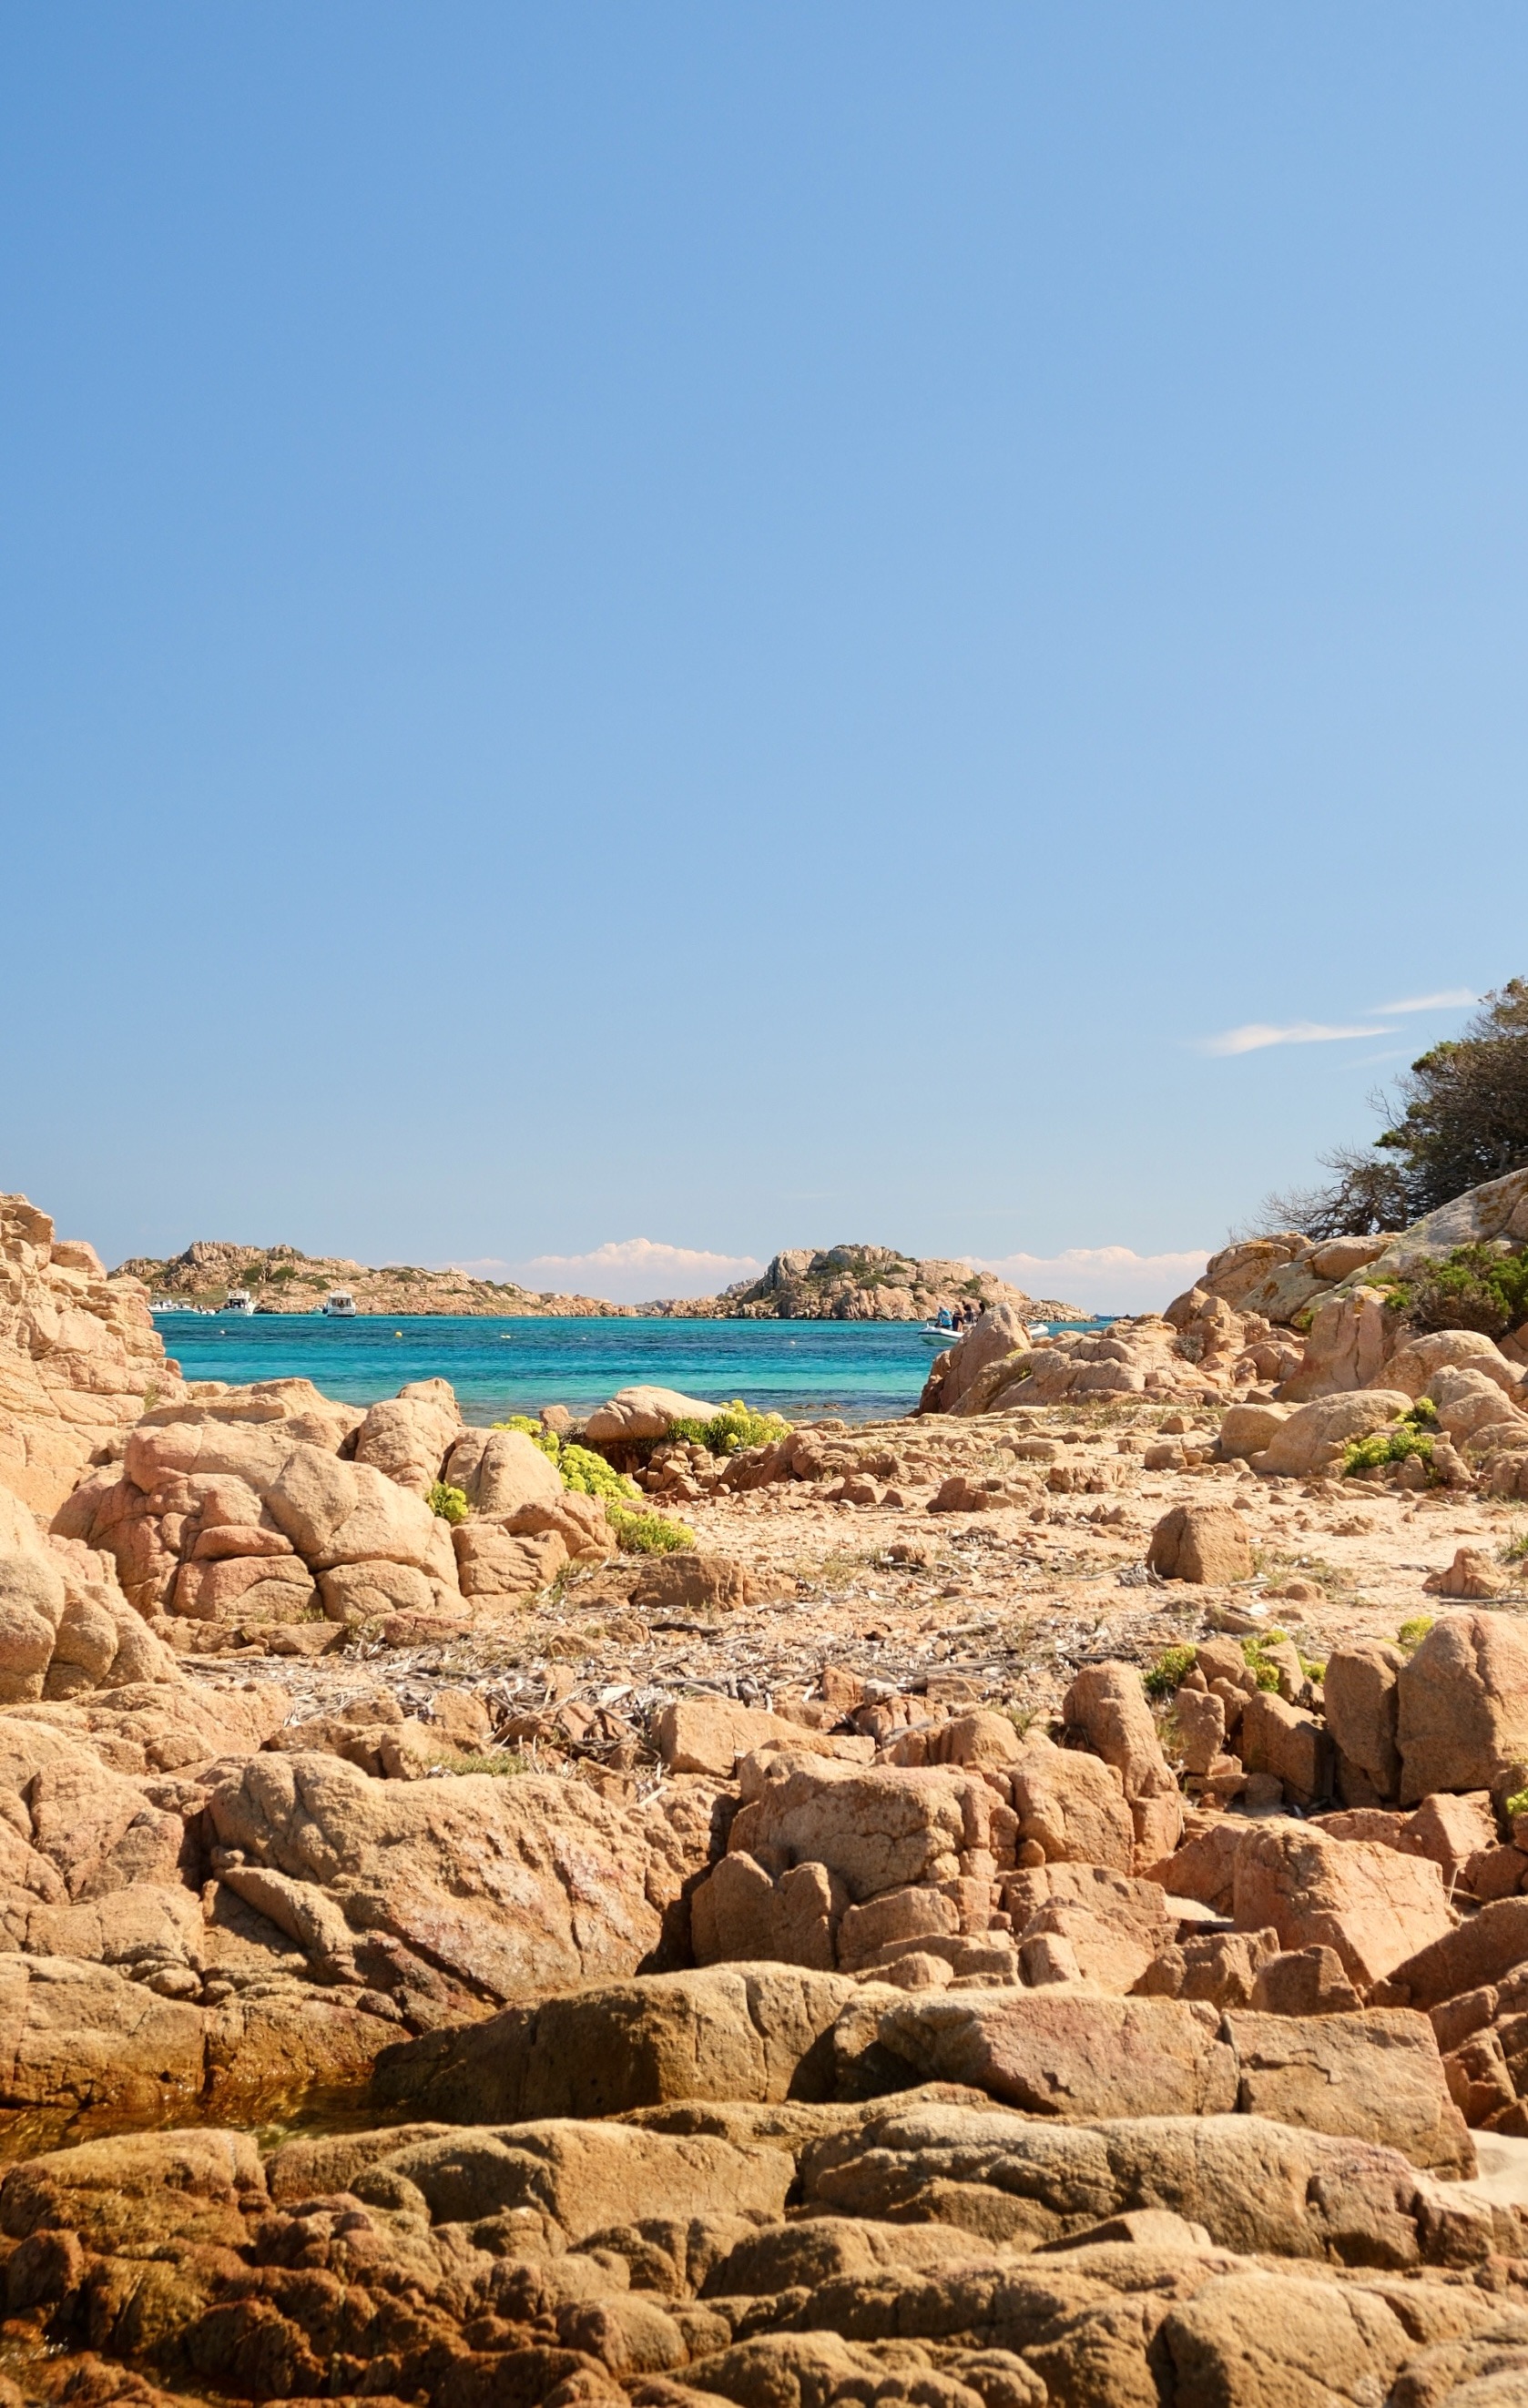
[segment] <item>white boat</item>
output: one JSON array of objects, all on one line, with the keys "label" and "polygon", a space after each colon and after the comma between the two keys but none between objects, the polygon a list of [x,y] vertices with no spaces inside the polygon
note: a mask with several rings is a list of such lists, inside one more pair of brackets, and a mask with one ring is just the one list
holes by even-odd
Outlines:
[{"label": "white boat", "polygon": [[332,1317],[354,1317],[357,1309],[352,1292],[346,1288],[340,1287],[330,1292],[322,1308],[323,1314]]},{"label": "white boat", "polygon": [[235,1287],[230,1290],[221,1310],[226,1314],[252,1315],[254,1310],[252,1296],[247,1288]]},{"label": "white boat", "polygon": [[925,1342],[941,1347],[953,1346],[965,1332],[947,1324],[943,1326],[936,1321],[930,1321],[920,1325],[918,1333]]}]

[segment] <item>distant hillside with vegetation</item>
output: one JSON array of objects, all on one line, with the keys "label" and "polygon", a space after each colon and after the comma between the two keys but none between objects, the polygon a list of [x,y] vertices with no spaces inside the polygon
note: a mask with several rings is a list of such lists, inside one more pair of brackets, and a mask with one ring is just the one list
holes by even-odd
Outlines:
[{"label": "distant hillside with vegetation", "polygon": [[436,1314],[491,1316],[600,1316],[630,1313],[638,1310],[584,1297],[526,1290],[514,1283],[480,1280],[457,1268],[433,1270],[402,1264],[372,1268],[347,1258],[312,1257],[287,1244],[260,1248],[225,1241],[196,1240],[173,1258],[133,1257],[119,1268],[144,1281],[154,1298],[217,1309],[235,1286],[249,1289],[258,1312],[315,1312],[337,1286],[350,1289],[358,1312],[382,1315]]},{"label": "distant hillside with vegetation", "polygon": [[885,1246],[844,1243],[824,1250],[802,1249],[778,1254],[759,1278],[702,1297],[656,1299],[633,1305],[475,1278],[459,1268],[429,1269],[402,1264],[372,1268],[347,1258],[312,1257],[289,1245],[258,1247],[220,1240],[197,1240],[171,1258],[134,1257],[117,1268],[144,1282],[154,1298],[217,1310],[234,1287],[249,1289],[258,1312],[317,1312],[333,1288],[349,1288],[359,1313],[505,1316],[758,1318],[919,1322],[940,1312],[1004,1302],[1031,1318],[1077,1319],[1084,1309],[1055,1299],[1035,1299],[1001,1279],[959,1260],[910,1257]]}]

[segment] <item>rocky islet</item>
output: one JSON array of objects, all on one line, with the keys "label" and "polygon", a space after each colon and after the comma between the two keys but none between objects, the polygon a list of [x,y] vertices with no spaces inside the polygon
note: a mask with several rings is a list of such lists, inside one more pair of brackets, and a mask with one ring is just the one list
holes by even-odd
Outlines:
[{"label": "rocky islet", "polygon": [[[1528,2396],[1528,1686],[1513,1513],[1528,1468],[1523,1340],[1406,1331],[1385,1308],[1383,1249],[1230,1249],[1167,1313],[1037,1344],[1001,1301],[932,1370],[922,1413],[902,1424],[771,1432],[726,1455],[674,1428],[700,1401],[632,1391],[574,1431],[662,1522],[685,1515],[699,1543],[644,1556],[528,1431],[471,1429],[433,1381],[361,1412],[296,1382],[185,1385],[158,1350],[144,1298],[14,1198],[6,1212],[0,1488],[0,2045],[8,2380],[24,2399],[378,2398],[414,2401],[862,2402],[1497,2408]],[[1514,1239],[1524,1179],[1462,1202]]]}]

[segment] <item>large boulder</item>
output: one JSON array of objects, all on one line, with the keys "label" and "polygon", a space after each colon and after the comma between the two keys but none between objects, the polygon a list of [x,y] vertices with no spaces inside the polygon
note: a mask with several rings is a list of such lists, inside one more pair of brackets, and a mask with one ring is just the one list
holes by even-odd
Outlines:
[{"label": "large boulder", "polygon": [[1413,1400],[1408,1391],[1367,1389],[1353,1393],[1324,1396],[1291,1413],[1258,1460],[1257,1469],[1267,1474],[1298,1477],[1323,1474],[1340,1467],[1347,1445],[1397,1422],[1408,1411]]},{"label": "large boulder", "polygon": [[1379,1379],[1393,1335],[1393,1321],[1387,1309],[1387,1295],[1376,1288],[1362,1284],[1321,1294],[1312,1312],[1301,1363],[1284,1381],[1277,1393],[1283,1401],[1300,1403],[1364,1388]]},{"label": "large boulder", "polygon": [[[386,2145],[363,2151],[364,2135],[347,2135],[348,2154],[364,2161],[350,2182],[357,2197],[382,2206],[420,2202],[432,2218],[461,2223],[526,2212],[526,2222],[548,2223],[571,2245],[648,2213],[681,2221],[721,2214],[761,2223],[781,2216],[795,2171],[791,2156],[779,2148],[695,2134],[682,2137],[615,2122],[553,2119],[416,2138],[395,2132],[381,2136]],[[269,2168],[272,2186],[284,2189],[281,2152]],[[299,2162],[313,2143],[289,2143]]]},{"label": "large boulder", "polygon": [[1134,1827],[1136,1844],[1148,1863],[1172,1852],[1182,1833],[1182,1807],[1177,1784],[1164,1756],[1138,1669],[1122,1661],[1083,1666],[1068,1689],[1062,1709],[1066,1723],[1083,1731],[1092,1751],[1118,1771]]},{"label": "large boulder", "polygon": [[1147,1565],[1164,1579],[1175,1579],[1196,1584],[1227,1585],[1251,1577],[1254,1566],[1251,1543],[1245,1519],[1231,1507],[1182,1505],[1171,1509],[1155,1526],[1147,1552]]},{"label": "large boulder", "polygon": [[757,1584],[746,1566],[720,1554],[693,1547],[685,1547],[644,1561],[633,1584],[629,1602],[641,1613],[700,1613],[708,1616],[751,1604],[758,1596]]},{"label": "large boulder", "polygon": [[445,1480],[467,1494],[469,1504],[482,1519],[508,1522],[526,1504],[559,1505],[566,1493],[555,1462],[524,1431],[476,1427],[466,1430],[452,1446],[445,1467]]},{"label": "large boulder", "polygon": [[690,1900],[690,1939],[697,1964],[706,1967],[750,1961],[773,1962],[828,1971],[838,1964],[837,1936],[850,1896],[843,1877],[819,1861],[807,1859],[775,1874],[751,1854],[736,1850],[727,1853],[695,1889]]},{"label": "large boulder", "polygon": [[1058,1747],[1041,1733],[1031,1730],[1009,1773],[1009,1787],[1017,1822],[1016,1842],[1036,1846],[1047,1863],[1074,1862],[1132,1872],[1134,1864],[1135,1825],[1118,1769],[1088,1754]]},{"label": "large boulder", "polygon": [[457,1585],[449,1526],[422,1500],[370,1466],[347,1463],[312,1445],[294,1448],[266,1495],[267,1511],[307,1566],[315,1572],[376,1560],[413,1565],[451,1587]]},{"label": "large boulder", "polygon": [[65,1501],[84,1467],[105,1455],[119,1455],[123,1436],[142,1412],[146,1392],[166,1399],[185,1395],[177,1369],[167,1362],[142,1283],[133,1276],[108,1277],[93,1248],[81,1240],[59,1240],[50,1218],[19,1195],[0,1196],[0,1490],[39,1514],[50,1514]]},{"label": "large boulder", "polygon": [[[799,2199],[807,2214],[927,2216],[966,2222],[974,2235],[1012,2237],[1022,2248],[1066,2240],[1125,2210],[1165,2209],[1205,2228],[1217,2246],[1375,2270],[1482,2263],[1497,2244],[1489,2203],[1421,2172],[1396,2150],[1246,2115],[1226,2114],[1070,2122],[914,2098],[886,2102],[851,2138],[837,2132],[802,2151]],[[1258,2401],[1259,2395],[1225,2391],[1209,2399]],[[1130,2399],[1152,2402],[1156,2390],[1144,2385]]]},{"label": "large boulder", "polygon": [[1486,1367],[1472,1361],[1434,1373],[1421,1392],[1437,1407],[1439,1426],[1448,1439],[1457,1447],[1479,1443],[1483,1450],[1516,1442],[1520,1437],[1528,1445],[1528,1415],[1520,1411],[1521,1392],[1506,1393],[1504,1381],[1506,1366]]},{"label": "large boulder", "polygon": [[1504,1613],[1454,1613],[1439,1619],[1398,1674],[1398,1746],[1402,1761],[1401,1803],[1411,1806],[1434,1791],[1516,1790],[1528,1779],[1528,1634],[1520,1621]]},{"label": "large boulder", "polygon": [[1332,1797],[1335,1771],[1334,1750],[1325,1727],[1314,1713],[1260,1687],[1246,1699],[1237,1736],[1237,1749],[1247,1772],[1269,1774],[1280,1782],[1285,1802],[1304,1808]]},{"label": "large boulder", "polygon": [[1273,1403],[1249,1401],[1232,1405],[1222,1418],[1218,1440],[1220,1454],[1227,1460],[1252,1457],[1267,1448],[1290,1416],[1290,1407]]},{"label": "large boulder", "polygon": [[1387,2000],[1426,2010],[1501,1981],[1528,1961],[1528,1898],[1511,1897],[1484,1904],[1478,1913],[1393,1967],[1385,1989]]},{"label": "large boulder", "polygon": [[1450,2100],[1436,2040],[1425,2014],[1403,2009],[1298,2016],[1232,2010],[1225,2017],[1224,2031],[1237,2060],[1239,2111],[1282,2123],[1399,2148],[1417,2165],[1449,2176],[1471,2177],[1476,2170],[1474,2148],[1460,2113]]},{"label": "large boulder", "polygon": [[721,1409],[717,1405],[659,1385],[640,1384],[625,1388],[588,1416],[584,1435],[593,1447],[663,1438],[677,1420],[710,1422]]},{"label": "large boulder", "polygon": [[1132,2115],[1211,2114],[1231,2112],[1236,2101],[1236,2061],[1218,2037],[1220,2018],[1209,2006],[1159,1999],[1112,1999],[1074,1996],[1060,1987],[1031,1992],[993,1992],[910,2000],[884,2011],[878,2026],[881,2043],[925,2078],[960,2082],[982,2088],[1030,2114],[1086,2123],[1117,2110]]},{"label": "large boulder", "polygon": [[996,1388],[1020,1376],[1033,1352],[1029,1315],[1010,1303],[1000,1302],[986,1309],[972,1327],[936,1360],[920,1402],[920,1411],[970,1415],[984,1409]]},{"label": "large boulder", "polygon": [[1356,1988],[1366,1990],[1412,1955],[1449,1930],[1453,1922],[1436,1864],[1368,1842],[1338,1841],[1306,1825],[1279,1822],[1251,1826],[1235,1845],[1232,1872],[1232,1905],[1236,1928],[1247,1932],[1273,1928],[1283,1949],[1295,1952],[1317,1944],[1333,1948]]},{"label": "large boulder", "polygon": [[1344,1803],[1355,1807],[1384,1801],[1398,1795],[1401,1761],[1397,1742],[1398,1677],[1407,1659],[1400,1649],[1380,1641],[1354,1641],[1333,1649],[1328,1658],[1323,1685],[1327,1729],[1338,1752],[1338,1781]]},{"label": "large boulder", "polygon": [[66,1594],[62,1569],[37,1548],[0,1555],[0,1704],[40,1698],[65,1612]]},{"label": "large boulder", "polygon": [[354,1460],[377,1469],[401,1486],[423,1497],[440,1477],[447,1455],[461,1435],[462,1422],[454,1391],[443,1378],[405,1384],[396,1398],[380,1401],[369,1409],[355,1436]]},{"label": "large boulder", "polygon": [[1407,1341],[1385,1363],[1383,1376],[1386,1388],[1404,1391],[1413,1398],[1420,1397],[1442,1371],[1467,1366],[1488,1377],[1508,1396],[1516,1396],[1521,1390],[1521,1374],[1508,1363],[1490,1336],[1475,1330],[1449,1330],[1426,1333]]},{"label": "large boulder", "polygon": [[551,1984],[627,1976],[658,1946],[666,1911],[708,1856],[713,1793],[701,1784],[674,1784],[641,1808],[617,1810],[583,1784],[541,1776],[501,1777],[478,1773],[425,1781],[379,1781],[330,1754],[256,1756],[212,1788],[208,1810],[218,1846],[298,1884],[315,1884],[336,1903],[349,1927],[356,1968],[429,1995],[434,1968],[463,2000],[507,2002],[543,1993]]},{"label": "large boulder", "polygon": [[601,2116],[681,2100],[823,2100],[835,2091],[832,2027],[845,2007],[864,1995],[851,1978],[778,1964],[749,1964],[676,1972],[586,1989],[400,2044],[380,2060],[371,2091],[377,2104],[464,2125],[563,2115]]},{"label": "large boulder", "polygon": [[555,1529],[522,1536],[512,1531],[502,1523],[473,1518],[454,1527],[452,1539],[461,1593],[468,1600],[505,1604],[526,1600],[552,1582],[569,1558],[565,1541]]},{"label": "large boulder", "polygon": [[[800,1754],[776,1754],[758,1760],[745,1784],[745,1801],[731,1824],[730,1851],[751,1853],[765,1863],[800,1869],[809,1863],[822,1866],[844,1883],[850,1901],[858,1902],[883,1891],[957,1879],[966,1869],[961,1858],[973,1850],[1013,1863],[1014,1816],[981,1775],[943,1769],[858,1768]],[[1123,1811],[1117,1774],[1106,1772]]]},{"label": "large boulder", "polygon": [[660,1756],[670,1771],[704,1774],[721,1781],[730,1781],[740,1757],[775,1746],[869,1764],[874,1754],[874,1741],[856,1735],[837,1736],[802,1727],[772,1713],[748,1708],[726,1698],[689,1698],[671,1701],[658,1714],[655,1736]]}]

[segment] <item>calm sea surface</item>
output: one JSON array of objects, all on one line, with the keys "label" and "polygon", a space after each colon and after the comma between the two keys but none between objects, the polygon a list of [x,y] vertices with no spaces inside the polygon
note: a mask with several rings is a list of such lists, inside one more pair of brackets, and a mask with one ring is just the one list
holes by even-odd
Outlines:
[{"label": "calm sea surface", "polygon": [[835,1412],[851,1421],[904,1413],[914,1406],[937,1350],[907,1325],[652,1319],[551,1319],[357,1315],[353,1321],[301,1314],[248,1317],[161,1312],[153,1316],[166,1344],[188,1378],[245,1382],[303,1375],[329,1396],[363,1405],[393,1394],[406,1382],[440,1375],[451,1382],[466,1418],[483,1423],[554,1402],[586,1411],[626,1385],[648,1382],[717,1401],[742,1396],[757,1410],[778,1410],[793,1420]]}]

